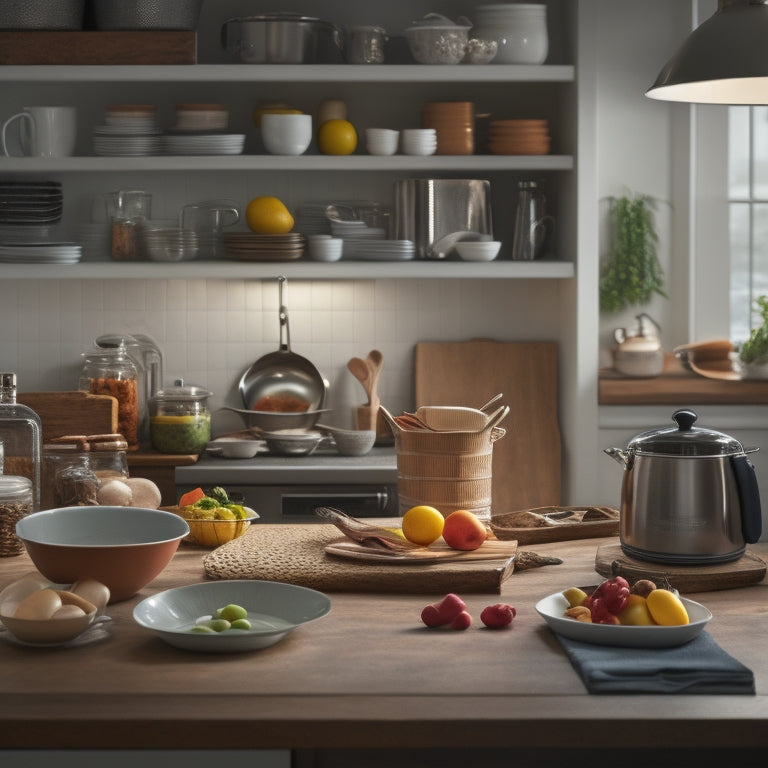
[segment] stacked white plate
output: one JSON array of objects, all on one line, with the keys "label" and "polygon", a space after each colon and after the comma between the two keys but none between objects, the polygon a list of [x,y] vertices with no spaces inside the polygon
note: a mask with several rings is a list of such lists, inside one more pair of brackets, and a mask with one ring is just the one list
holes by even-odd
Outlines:
[{"label": "stacked white plate", "polygon": [[413,241],[409,240],[361,239],[353,238],[344,239],[343,260],[390,261],[401,261],[415,259],[415,246]]},{"label": "stacked white plate", "polygon": [[56,182],[23,182],[5,181],[0,183],[0,225],[45,225],[60,222],[63,208],[63,196],[61,184]]},{"label": "stacked white plate", "polygon": [[245,141],[245,134],[199,134],[182,132],[184,133],[166,133],[162,138],[160,144],[163,153],[173,155],[235,155],[242,154]]},{"label": "stacked white plate", "polygon": [[72,264],[80,261],[82,254],[82,249],[79,243],[53,243],[43,242],[37,243],[25,242],[23,243],[7,243],[0,246],[0,263],[36,263],[59,264]]},{"label": "stacked white plate", "polygon": [[155,105],[116,105],[107,108],[104,125],[94,126],[92,133],[93,145],[95,154],[101,156],[139,156],[154,155],[158,153],[161,131],[155,120]]}]

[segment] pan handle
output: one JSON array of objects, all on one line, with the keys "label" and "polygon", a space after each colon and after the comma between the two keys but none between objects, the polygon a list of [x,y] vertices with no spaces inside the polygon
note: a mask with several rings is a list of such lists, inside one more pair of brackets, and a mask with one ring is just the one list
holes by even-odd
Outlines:
[{"label": "pan handle", "polygon": [[291,351],[289,320],[287,310],[283,302],[283,288],[288,279],[284,276],[278,276],[279,292],[279,310],[280,332],[280,342],[279,347],[280,351],[289,352]]}]

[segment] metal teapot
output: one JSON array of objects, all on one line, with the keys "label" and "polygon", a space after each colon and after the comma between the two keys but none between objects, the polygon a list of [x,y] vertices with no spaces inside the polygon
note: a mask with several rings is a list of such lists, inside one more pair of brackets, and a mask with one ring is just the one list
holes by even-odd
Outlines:
[{"label": "metal teapot", "polygon": [[631,439],[626,449],[610,448],[604,450],[624,467],[621,493],[620,538],[622,548],[628,555],[655,562],[679,564],[713,564],[736,560],[745,553],[745,544],[758,541],[762,529],[761,506],[755,470],[747,455],[757,449],[744,449],[740,442],[727,434],[693,426],[698,416],[692,410],[682,409],[672,414],[676,426],[644,432]]}]

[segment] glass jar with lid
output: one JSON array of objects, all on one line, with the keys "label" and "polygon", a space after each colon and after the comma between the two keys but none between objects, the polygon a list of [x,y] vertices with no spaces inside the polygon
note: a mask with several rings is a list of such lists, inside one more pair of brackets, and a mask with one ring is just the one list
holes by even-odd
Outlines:
[{"label": "glass jar with lid", "polygon": [[109,395],[115,397],[118,403],[118,431],[126,439],[128,450],[136,450],[139,445],[139,414],[138,371],[124,344],[120,343],[114,348],[102,348],[96,347],[84,355],[85,359],[79,382],[79,389],[97,395]]},{"label": "glass jar with lid", "polygon": [[23,553],[25,549],[23,543],[18,537],[15,530],[17,522],[30,513],[34,512],[33,491],[33,481],[24,476],[6,475],[0,475],[0,556],[4,557],[19,555]]},{"label": "glass jar with lid", "polygon": [[207,401],[213,393],[200,387],[184,385],[183,380],[179,379],[174,382],[174,386],[158,391],[150,402],[150,430],[152,446],[161,453],[172,454],[199,454],[211,439],[211,417]]}]

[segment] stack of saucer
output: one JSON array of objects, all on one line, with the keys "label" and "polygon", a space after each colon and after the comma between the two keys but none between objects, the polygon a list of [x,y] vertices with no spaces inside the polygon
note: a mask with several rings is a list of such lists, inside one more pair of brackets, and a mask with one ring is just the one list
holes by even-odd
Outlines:
[{"label": "stack of saucer", "polygon": [[251,261],[282,261],[298,259],[303,255],[305,246],[305,239],[303,235],[295,232],[275,235],[240,232],[224,234],[225,255],[228,259]]},{"label": "stack of saucer", "polygon": [[488,142],[488,149],[491,154],[508,155],[542,155],[550,153],[551,139],[549,132],[547,119],[515,119],[511,120],[492,120],[490,124]]},{"label": "stack of saucer", "polygon": [[105,125],[95,126],[93,132],[94,154],[102,156],[141,156],[158,154],[160,130],[156,122],[156,105],[123,104],[106,107]]},{"label": "stack of saucer", "polygon": [[422,113],[422,127],[435,129],[437,137],[437,154],[444,155],[470,155],[474,153],[474,102],[432,102],[423,104]]}]

